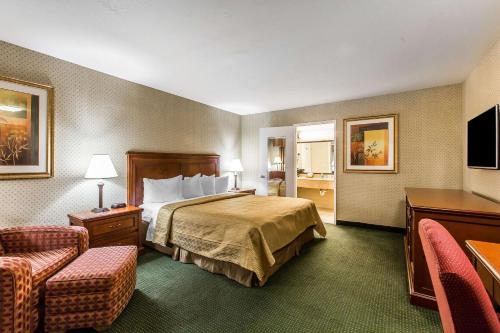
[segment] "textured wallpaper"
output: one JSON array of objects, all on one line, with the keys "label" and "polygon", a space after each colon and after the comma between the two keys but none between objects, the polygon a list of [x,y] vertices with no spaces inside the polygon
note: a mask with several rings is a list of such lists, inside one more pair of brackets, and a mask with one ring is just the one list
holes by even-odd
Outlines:
[{"label": "textured wallpaper", "polygon": [[[97,205],[97,189],[95,181],[82,179],[92,153],[110,153],[120,178],[105,180],[104,197],[105,205],[126,200],[125,183],[125,151],[133,149],[172,152],[218,153],[222,155],[222,170],[231,158],[241,156],[245,171],[243,178],[245,185],[252,186],[258,178],[258,131],[260,127],[281,126],[307,122],[336,119],[339,126],[337,161],[339,168],[338,178],[338,219],[402,227],[404,220],[404,186],[462,188],[463,154],[461,143],[463,139],[462,85],[449,86],[404,93],[253,115],[243,117],[163,92],[142,86],[0,41],[0,75],[53,85],[55,89],[55,177],[51,179],[0,181],[0,195],[2,199],[0,226],[36,224],[67,224],[66,213],[92,208]],[[347,174],[342,173],[342,118],[388,113],[400,113],[400,173],[393,175]]]},{"label": "textured wallpaper", "polygon": [[[463,130],[466,134],[467,121],[490,108],[494,105],[500,103],[500,42],[498,42],[475,69],[471,73],[463,85],[464,113]],[[474,191],[478,193],[494,199],[500,201],[500,170],[490,170],[470,169],[466,167],[466,158],[467,154],[466,135],[464,134],[463,147],[463,158],[464,162],[463,183],[465,190]]]},{"label": "textured wallpaper", "polygon": [[96,181],[83,179],[90,158],[93,153],[109,153],[120,177],[105,181],[104,201],[107,206],[114,202],[126,200],[126,163],[125,152],[129,150],[144,150],[170,152],[217,153],[222,156],[221,165],[223,171],[231,158],[240,156],[241,117],[237,115],[101,73],[67,62],[0,41],[0,75],[52,85],[55,89],[55,177],[51,179],[0,181],[0,196],[2,200],[0,211],[0,226],[8,226],[34,224],[66,224],[68,213],[97,207],[98,195]]},{"label": "textured wallpaper", "polygon": [[[245,168],[243,179],[245,185],[252,186],[256,184],[259,174],[258,155],[259,127],[284,126],[315,121],[336,120],[338,127],[337,138],[338,142],[337,161],[338,168],[337,183],[337,219],[343,220],[400,227],[404,226],[404,187],[420,187],[462,189],[462,90],[460,84],[429,89],[362,99],[245,116],[242,119],[242,162]],[[400,170],[398,174],[358,174],[342,172],[343,118],[399,113],[399,165]]]}]

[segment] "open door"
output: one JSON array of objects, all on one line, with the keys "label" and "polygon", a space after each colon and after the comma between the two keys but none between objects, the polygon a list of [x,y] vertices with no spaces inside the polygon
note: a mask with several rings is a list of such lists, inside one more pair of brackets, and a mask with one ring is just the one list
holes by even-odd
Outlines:
[{"label": "open door", "polygon": [[259,163],[260,167],[260,172],[259,183],[257,189],[257,194],[296,197],[296,162],[295,158],[296,142],[296,131],[294,126],[281,127],[261,128],[260,131],[259,153],[260,157]]}]

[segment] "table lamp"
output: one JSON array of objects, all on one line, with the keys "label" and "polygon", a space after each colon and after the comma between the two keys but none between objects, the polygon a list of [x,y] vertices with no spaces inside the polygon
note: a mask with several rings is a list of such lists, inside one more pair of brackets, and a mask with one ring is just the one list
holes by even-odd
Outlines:
[{"label": "table lamp", "polygon": [[277,165],[276,166],[276,170],[277,172],[279,168],[279,164],[280,166],[283,162],[282,159],[278,156],[276,156],[273,161],[273,164]]},{"label": "table lamp", "polygon": [[241,163],[240,159],[233,159],[231,162],[229,170],[230,171],[234,172],[234,186],[233,190],[237,190],[239,189],[237,186],[237,178],[238,174],[236,173],[244,171]]},{"label": "table lamp", "polygon": [[107,178],[113,178],[118,176],[113,164],[111,160],[109,155],[105,154],[94,154],[91,159],[86,173],[84,177],[88,179],[100,179],[100,180],[97,184],[99,191],[99,207],[92,209],[92,212],[97,213],[105,212],[110,210],[107,208],[103,208],[103,188],[104,184],[101,179]]}]

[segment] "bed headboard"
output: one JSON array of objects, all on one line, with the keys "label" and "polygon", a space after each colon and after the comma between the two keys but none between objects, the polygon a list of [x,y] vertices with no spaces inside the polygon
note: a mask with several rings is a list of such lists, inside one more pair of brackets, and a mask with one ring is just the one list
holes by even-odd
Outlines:
[{"label": "bed headboard", "polygon": [[192,154],[170,153],[146,152],[139,152],[129,151],[127,154],[127,200],[128,204],[138,206],[143,203],[143,178],[162,179],[174,177],[179,175],[188,176],[192,176],[198,173],[206,175],[210,175],[214,174],[218,177],[220,172],[219,160],[220,156],[213,154]]}]

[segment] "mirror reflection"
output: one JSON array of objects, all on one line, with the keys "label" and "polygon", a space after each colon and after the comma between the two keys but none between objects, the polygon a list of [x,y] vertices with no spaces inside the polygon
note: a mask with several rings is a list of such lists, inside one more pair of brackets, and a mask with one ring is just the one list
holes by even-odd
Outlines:
[{"label": "mirror reflection", "polygon": [[320,141],[318,142],[307,142],[297,143],[297,165],[298,173],[328,174],[332,174],[334,169],[334,155],[333,146],[331,141]]},{"label": "mirror reflection", "polygon": [[286,196],[286,186],[285,177],[286,171],[285,160],[285,154],[286,138],[268,138],[267,150],[268,154],[267,158],[268,162],[268,196]]}]

